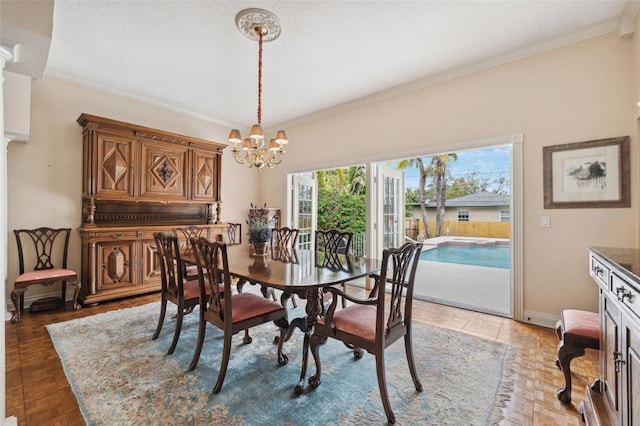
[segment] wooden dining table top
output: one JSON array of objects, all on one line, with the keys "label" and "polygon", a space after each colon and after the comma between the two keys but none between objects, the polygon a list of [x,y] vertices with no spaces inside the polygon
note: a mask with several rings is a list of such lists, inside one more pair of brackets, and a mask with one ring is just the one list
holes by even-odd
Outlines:
[{"label": "wooden dining table top", "polygon": [[[379,272],[381,263],[379,259],[340,254],[334,255],[310,250],[269,248],[265,256],[256,256],[251,245],[243,244],[226,246],[230,273],[235,277],[277,289],[298,292],[320,287],[328,286],[364,277]],[[181,254],[182,260],[188,263],[195,263],[195,257],[192,252],[188,251]]]}]

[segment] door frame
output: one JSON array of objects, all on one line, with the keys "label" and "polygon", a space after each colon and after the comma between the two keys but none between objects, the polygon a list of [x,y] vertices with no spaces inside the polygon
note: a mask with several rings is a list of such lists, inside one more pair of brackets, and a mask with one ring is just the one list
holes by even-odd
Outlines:
[{"label": "door frame", "polygon": [[[506,145],[511,146],[510,183],[511,221],[511,234],[510,238],[511,256],[510,280],[511,284],[511,306],[512,318],[517,321],[525,321],[524,314],[523,299],[524,295],[523,268],[524,225],[523,218],[523,149],[524,137],[523,132],[495,137],[440,146],[419,149],[359,159],[345,163],[324,165],[318,164],[314,166],[314,170],[348,167],[353,164],[365,164],[367,176],[366,209],[367,236],[376,236],[376,215],[373,211],[376,197],[372,190],[375,186],[374,173],[375,163],[403,158],[427,157],[443,153],[485,148],[493,146]],[[291,222],[292,182],[291,175],[305,172],[288,171],[286,175],[286,181],[287,193],[285,207],[285,216]],[[375,252],[375,244],[372,238],[367,238],[367,257]]]}]

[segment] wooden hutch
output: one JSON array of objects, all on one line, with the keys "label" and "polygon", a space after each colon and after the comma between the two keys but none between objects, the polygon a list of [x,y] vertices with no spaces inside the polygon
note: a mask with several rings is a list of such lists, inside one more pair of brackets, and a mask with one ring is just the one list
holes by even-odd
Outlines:
[{"label": "wooden hutch", "polygon": [[224,233],[225,226],[221,221],[220,189],[222,152],[226,145],[85,114],[76,120],[83,129],[82,224],[80,228],[82,251],[81,289],[79,299],[83,305],[160,290],[160,274],[153,233],[188,225],[209,226],[209,236]]}]

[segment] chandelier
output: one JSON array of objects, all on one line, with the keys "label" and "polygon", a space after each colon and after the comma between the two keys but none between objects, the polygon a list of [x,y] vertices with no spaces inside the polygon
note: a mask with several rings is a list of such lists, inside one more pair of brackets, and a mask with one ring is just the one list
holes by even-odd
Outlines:
[{"label": "chandelier", "polygon": [[236,162],[261,170],[266,164],[270,169],[282,161],[285,152],[283,146],[288,143],[286,132],[282,130],[277,131],[275,137],[266,143],[261,124],[262,107],[262,65],[263,43],[276,39],[280,34],[280,24],[275,15],[265,10],[252,8],[241,11],[236,17],[236,25],[243,34],[253,40],[257,40],[259,48],[258,53],[258,90],[257,123],[252,126],[249,137],[243,139],[238,129],[231,130],[229,137],[229,143],[233,143],[232,156]]}]

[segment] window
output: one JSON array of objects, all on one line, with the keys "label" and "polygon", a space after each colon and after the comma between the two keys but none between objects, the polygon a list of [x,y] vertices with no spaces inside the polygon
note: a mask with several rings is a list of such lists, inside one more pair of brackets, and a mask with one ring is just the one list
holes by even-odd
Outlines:
[{"label": "window", "polygon": [[457,212],[458,220],[459,221],[469,221],[469,211],[465,210],[460,210]]},{"label": "window", "polygon": [[509,222],[510,220],[510,211],[508,210],[501,210],[500,213],[500,222]]}]

